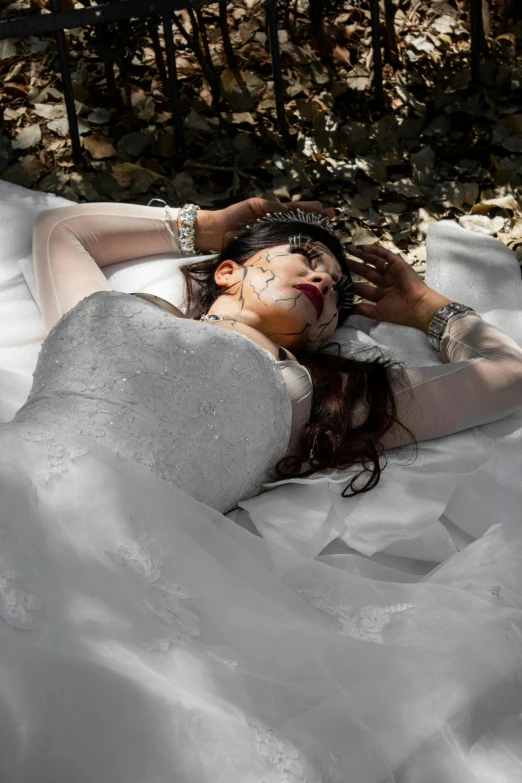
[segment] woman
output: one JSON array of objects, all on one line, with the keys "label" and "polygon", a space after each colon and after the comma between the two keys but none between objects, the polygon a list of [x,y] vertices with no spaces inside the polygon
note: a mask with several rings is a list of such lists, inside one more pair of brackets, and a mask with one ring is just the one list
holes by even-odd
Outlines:
[{"label": "woman", "polygon": [[[465,751],[478,731],[506,742],[498,710],[519,696],[520,542],[515,533],[489,534],[418,584],[401,583],[380,571],[371,579],[299,557],[251,535],[220,514],[257,491],[274,471],[316,470],[359,463],[371,472],[365,490],[378,480],[380,451],[420,437],[433,437],[506,414],[520,405],[522,350],[471,312],[445,310],[450,301],[429,289],[398,256],[379,249],[352,250],[351,261],[324,222],[300,213],[257,223],[228,240],[214,265],[187,269],[187,316],[168,303],[111,291],[100,267],[177,248],[178,231],[206,252],[235,224],[200,211],[196,223],[182,210],[180,228],[170,210],[130,205],[91,204],[44,212],[35,223],[34,259],[41,309],[50,332],[42,348],[28,401],[0,432],[0,778],[15,783],[41,781],[238,781],[358,781],[477,780]],[[350,289],[367,299],[354,312],[432,331],[446,361],[457,361],[450,373],[397,372],[385,361],[342,358],[323,351],[339,320],[352,309]],[[504,573],[513,565],[508,595],[487,594],[489,582]],[[350,269],[362,274],[377,287],[350,283]],[[506,690],[499,703],[487,691],[500,685]],[[461,396],[446,406],[452,388]]]},{"label": "woman", "polygon": [[[181,268],[187,285],[185,314],[162,299],[143,296],[176,317],[197,319],[244,335],[276,357],[293,405],[291,433],[284,460],[273,466],[279,478],[362,464],[363,468],[342,494],[368,491],[379,482],[382,450],[421,440],[436,438],[506,416],[520,407],[522,380],[522,352],[515,343],[463,305],[454,308],[449,299],[430,289],[402,258],[379,247],[347,248],[353,258],[346,254],[324,215],[314,222],[272,220],[274,205],[254,199],[215,213],[187,208],[190,253],[195,245],[200,252],[222,247],[218,259]],[[48,328],[85,297],[97,291],[112,290],[100,269],[121,261],[179,249],[176,234],[182,212],[133,205],[95,204],[43,212],[35,223],[34,264],[43,318]],[[432,345],[453,368],[411,370],[404,373],[381,357],[364,361],[326,351],[336,327],[352,312],[383,321],[414,327],[428,334],[433,323]],[[260,221],[232,238],[233,226],[250,215],[260,215]],[[357,272],[377,287],[352,282],[350,271]],[[353,304],[355,293],[374,303]],[[296,204],[297,214],[300,207],[322,209],[317,203]]]}]

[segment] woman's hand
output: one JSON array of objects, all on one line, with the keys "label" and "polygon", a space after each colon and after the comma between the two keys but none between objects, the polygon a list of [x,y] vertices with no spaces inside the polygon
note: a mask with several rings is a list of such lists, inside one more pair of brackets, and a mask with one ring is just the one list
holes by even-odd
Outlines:
[{"label": "woman's hand", "polygon": [[346,253],[360,260],[346,259],[351,271],[367,279],[372,285],[361,283],[354,283],[353,288],[354,293],[369,301],[357,304],[354,313],[379,321],[384,321],[417,328],[427,333],[430,322],[437,310],[451,301],[427,286],[407,262],[399,256],[384,248],[371,245],[357,247],[349,246],[345,247]]},{"label": "woman's hand", "polygon": [[197,250],[206,252],[220,250],[227,235],[239,231],[246,225],[250,225],[259,218],[270,212],[283,212],[300,208],[303,212],[316,212],[331,218],[335,218],[335,208],[324,208],[320,202],[312,201],[294,202],[290,204],[276,203],[260,198],[251,198],[232,205],[223,209],[213,211],[203,210],[198,210],[195,231],[195,241]]}]

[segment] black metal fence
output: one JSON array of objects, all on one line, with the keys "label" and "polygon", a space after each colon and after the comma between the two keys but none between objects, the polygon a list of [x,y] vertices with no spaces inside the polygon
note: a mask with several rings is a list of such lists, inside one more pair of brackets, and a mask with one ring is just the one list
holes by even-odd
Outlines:
[{"label": "black metal fence", "polygon": [[[171,105],[176,145],[181,157],[185,157],[185,143],[179,87],[176,68],[176,53],[172,30],[172,16],[175,11],[199,8],[221,1],[217,0],[130,0],[91,5],[91,0],[85,0],[89,7],[63,11],[60,7],[60,0],[50,0],[51,13],[0,21],[0,39],[25,37],[35,35],[55,34],[59,59],[74,162],[80,166],[83,161],[65,33],[66,29],[103,25],[113,21],[143,18],[152,21],[153,38],[160,72],[166,81]],[[285,111],[285,98],[278,38],[278,24],[276,0],[264,0],[272,63],[278,128],[284,142],[289,143],[289,134]],[[379,0],[370,0],[375,99],[379,112],[384,110],[383,67],[381,48],[381,28]],[[472,83],[478,86],[480,81],[480,62],[484,34],[482,22],[482,0],[470,0],[470,56]],[[158,22],[163,26],[166,66],[162,58],[157,29]]]}]

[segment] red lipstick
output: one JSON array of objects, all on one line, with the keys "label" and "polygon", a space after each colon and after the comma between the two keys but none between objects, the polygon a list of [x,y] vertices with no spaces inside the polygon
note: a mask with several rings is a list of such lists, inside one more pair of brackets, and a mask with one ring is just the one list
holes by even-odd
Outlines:
[{"label": "red lipstick", "polygon": [[324,306],[324,298],[318,288],[312,285],[304,284],[298,284],[293,287],[302,291],[312,302],[316,308],[319,318],[322,313]]}]

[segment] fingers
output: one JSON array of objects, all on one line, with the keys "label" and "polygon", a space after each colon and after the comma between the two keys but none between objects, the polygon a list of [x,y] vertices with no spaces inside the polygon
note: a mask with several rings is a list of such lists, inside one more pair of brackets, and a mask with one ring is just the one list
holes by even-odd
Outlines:
[{"label": "fingers", "polygon": [[401,265],[407,263],[400,256],[385,248],[372,245],[364,245],[356,248],[352,246],[344,247],[347,252],[374,266],[380,271],[387,270],[394,266]]},{"label": "fingers", "polygon": [[352,290],[356,295],[376,303],[379,299],[377,293],[377,289],[373,286],[361,283],[354,283]]},{"label": "fingers", "polygon": [[363,252],[364,253],[375,255],[381,257],[384,261],[388,261],[390,263],[397,260],[402,260],[401,256],[394,253],[390,250],[386,248],[376,245],[361,245],[356,248],[350,247],[351,250],[355,249]]},{"label": "fingers", "polygon": [[346,258],[347,265],[352,272],[365,278],[369,281],[376,284],[382,284],[384,276],[382,272],[377,270],[375,267],[363,262],[355,260],[351,258]]}]

